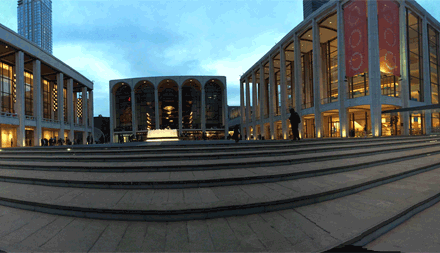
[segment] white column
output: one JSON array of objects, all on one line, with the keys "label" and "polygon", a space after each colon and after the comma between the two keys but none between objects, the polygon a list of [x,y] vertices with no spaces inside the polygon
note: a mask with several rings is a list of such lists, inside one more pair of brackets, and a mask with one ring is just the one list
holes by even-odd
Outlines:
[{"label": "white column", "polygon": [[227,91],[226,82],[224,83],[223,96],[222,106],[223,114],[223,123],[225,130],[225,140],[226,140],[228,135],[229,129],[228,121],[229,117],[228,113],[229,113],[228,107],[227,104]]},{"label": "white column", "polygon": [[115,112],[115,100],[113,91],[113,87],[111,87],[110,92],[110,102],[109,100],[110,106],[110,143],[114,143],[114,132],[115,124],[114,122],[116,117]]},{"label": "white column", "polygon": [[179,136],[182,132],[182,86],[178,86],[178,114],[178,118]]},{"label": "white column", "polygon": [[[400,62],[401,70],[401,96],[403,108],[409,108],[409,98],[410,94],[409,89],[409,77],[407,61],[408,57],[407,31],[407,23],[406,6],[404,1],[402,1],[398,3],[400,4],[399,13],[400,17],[399,21],[400,31],[400,46],[401,58]],[[408,136],[410,127],[409,122],[410,121],[408,112],[402,112],[401,115],[401,121],[403,124],[403,135]]]},{"label": "white column", "polygon": [[131,101],[132,119],[132,133],[135,137],[136,135],[137,127],[137,123],[136,106],[136,101],[134,88],[132,88],[131,91]]},{"label": "white column", "polygon": [[82,116],[84,129],[83,134],[83,144],[86,144],[87,142],[87,121],[88,117],[87,108],[87,87],[83,86],[85,87],[82,87]]},{"label": "white column", "polygon": [[342,5],[339,1],[337,4],[337,18],[338,28],[337,32],[338,44],[338,96],[339,110],[340,132],[340,136],[344,138],[348,136],[349,128],[349,124],[347,116],[347,110],[345,107],[345,101],[347,98],[347,87],[348,85],[346,81],[345,60],[345,52],[344,21]]},{"label": "white column", "polygon": [[41,85],[41,63],[39,60],[35,60],[34,62],[33,60],[33,106],[34,108],[33,115],[35,119],[36,123],[36,129],[34,133],[34,146],[40,146],[42,137],[41,121],[42,117],[42,105],[41,100],[42,102]]},{"label": "white column", "polygon": [[287,103],[286,105],[287,97],[287,87],[286,82],[287,78],[286,67],[285,50],[283,46],[280,46],[280,71],[281,93],[281,111],[282,127],[282,131],[283,139],[288,139],[287,114],[286,109],[287,111]]},{"label": "white column", "polygon": [[63,93],[64,85],[64,78],[63,73],[58,73],[57,76],[57,101],[58,115],[58,119],[60,123],[58,138],[60,138],[64,139],[64,112],[63,108],[64,104],[64,98],[63,100],[64,92]]},{"label": "white column", "polygon": [[155,87],[155,91],[154,89],[155,95],[155,117],[156,125],[156,129],[160,129],[159,112],[159,100],[158,91],[158,87]]},{"label": "white column", "polygon": [[276,139],[275,138],[275,126],[274,122],[276,101],[275,96],[276,82],[274,74],[273,58],[270,54],[269,61],[269,81],[270,85],[269,108],[270,129],[270,135],[272,140]]},{"label": "white column", "polygon": [[319,26],[316,20],[317,19],[313,19],[312,25],[313,33],[313,85],[315,117],[315,137],[319,138],[323,137],[322,116],[321,109],[320,111],[321,97],[322,77],[322,67],[321,48],[320,39]]},{"label": "white column", "polygon": [[258,105],[257,98],[257,83],[255,71],[252,71],[252,82],[253,88],[252,99],[253,103],[252,110],[252,118],[253,136],[255,141],[257,137],[256,127],[257,125],[256,114],[257,116],[257,103]]},{"label": "white column", "polygon": [[244,91],[245,93],[243,85],[245,84],[245,80],[241,79],[240,82],[240,107],[241,111],[240,124],[240,129],[242,140],[244,137],[244,129],[246,122],[245,118],[246,118],[245,112],[245,108]]},{"label": "white column", "polygon": [[252,124],[251,111],[250,100],[251,102],[250,93],[250,88],[249,77],[246,77],[246,83],[245,81],[246,89],[245,88],[246,96],[246,124],[245,122],[246,128],[246,136],[248,140],[250,137],[250,128]]},{"label": "white column", "polygon": [[378,34],[377,1],[367,1],[368,11],[368,43],[369,51],[368,49],[369,67],[369,85],[371,100],[370,108],[371,118],[371,124],[373,136],[376,137],[381,136],[381,83],[380,70],[379,39]]},{"label": "white column", "polygon": [[201,104],[202,102],[201,108],[202,116],[201,120],[202,126],[202,132],[206,132],[206,112],[205,95],[205,87],[203,84],[202,89],[202,93]]},{"label": "white column", "polygon": [[[423,72],[423,88],[424,102],[428,105],[432,103],[431,90],[430,69],[429,46],[428,39],[429,41],[428,27],[427,18],[425,15],[422,22],[422,38],[423,62],[422,66]],[[431,134],[431,110],[427,110],[423,113],[425,113],[425,124],[426,134]]]},{"label": "white column", "polygon": [[21,50],[15,53],[15,55],[16,89],[16,113],[18,114],[19,122],[19,126],[17,129],[17,140],[13,140],[14,144],[16,143],[18,147],[24,147],[25,145],[25,103],[24,70],[24,54]]},{"label": "white column", "polygon": [[[93,105],[94,107],[93,96],[93,90],[90,90],[89,93],[89,98],[88,105],[89,109],[88,111],[89,119],[89,123],[91,130],[91,135],[94,139],[95,138],[94,133],[94,110]],[[94,142],[96,140],[93,140],[93,144]]]},{"label": "white column", "polygon": [[[302,92],[301,87],[302,83],[301,62],[300,40],[297,34],[295,34],[294,45],[294,65],[295,91],[295,104],[296,110],[300,117],[302,116],[302,112],[301,108],[302,102]],[[302,135],[303,123],[303,119],[301,119],[301,123],[298,128],[299,134],[302,139]]]},{"label": "white column", "polygon": [[74,97],[73,86],[73,79],[68,79],[67,84],[67,107],[68,119],[70,127],[69,135],[68,136],[69,140],[73,142],[74,140],[74,100],[73,95]]},{"label": "white column", "polygon": [[[260,100],[259,98],[260,104],[260,122],[265,122],[264,121],[264,105],[265,107],[264,98],[265,95],[264,86],[265,81],[264,76],[264,68],[260,61],[259,67],[260,79],[260,84],[259,82],[260,88]],[[264,124],[262,123],[260,125],[260,132],[261,136],[264,136]]]}]

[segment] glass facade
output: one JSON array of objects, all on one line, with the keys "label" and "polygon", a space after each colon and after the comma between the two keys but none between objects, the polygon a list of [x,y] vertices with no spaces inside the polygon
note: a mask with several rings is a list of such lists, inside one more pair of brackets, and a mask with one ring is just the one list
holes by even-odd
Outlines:
[{"label": "glass facade", "polygon": [[151,83],[144,82],[138,86],[135,90],[136,111],[137,123],[137,130],[140,131],[155,129],[156,128],[155,111],[155,94],[154,87]]},{"label": "glass facade", "polygon": [[222,89],[219,84],[214,82],[210,82],[205,85],[205,89],[206,121],[206,129],[222,129],[224,124],[223,123],[223,98]]},{"label": "glass facade", "polygon": [[28,39],[32,41],[42,48],[45,51],[52,54],[52,0],[18,0],[17,16],[18,18],[17,22],[18,28],[18,33]]},{"label": "glass facade", "polygon": [[434,104],[439,104],[439,62],[438,64],[439,58],[438,43],[439,35],[438,31],[434,30],[432,26],[428,26],[428,35],[429,39],[428,42],[429,46],[430,68],[431,93],[431,103]]},{"label": "glass facade", "polygon": [[201,129],[201,84],[191,81],[188,83],[183,85],[182,90],[182,129]]},{"label": "glass facade", "polygon": [[1,112],[12,113],[14,113],[14,105],[15,103],[13,97],[13,75],[12,66],[9,65],[4,63],[0,62],[1,72],[0,85],[1,107]]},{"label": "glass facade", "polygon": [[421,45],[422,43],[422,23],[420,18],[408,10],[407,15],[408,50],[408,61],[410,89],[410,99],[416,101],[423,102],[423,79],[422,66],[423,66]]},{"label": "glass facade", "polygon": [[[115,98],[116,105],[115,103],[116,117],[116,129],[120,130],[121,131],[131,131],[132,129],[132,120],[131,97],[131,88],[127,85],[121,85],[116,91],[115,96],[116,100]],[[78,115],[78,117],[82,116],[83,115]],[[81,106],[78,107],[81,108]]]},{"label": "glass facade", "polygon": [[25,72],[25,115],[28,116],[33,116],[33,76],[31,73]]},{"label": "glass facade", "polygon": [[293,43],[291,43],[286,47],[285,51],[286,67],[286,81],[287,97],[287,101],[286,112],[289,113],[290,108],[295,108],[295,99],[294,78],[294,47]]}]

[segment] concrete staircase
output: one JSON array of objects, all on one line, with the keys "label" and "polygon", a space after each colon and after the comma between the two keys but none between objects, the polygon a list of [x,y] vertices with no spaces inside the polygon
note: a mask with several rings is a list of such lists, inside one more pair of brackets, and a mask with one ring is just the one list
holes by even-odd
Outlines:
[{"label": "concrete staircase", "polygon": [[[211,247],[203,248],[190,244],[190,226],[196,234],[207,228],[211,238],[206,239],[212,244],[212,251],[323,251],[346,245],[365,245],[440,199],[440,186],[437,182],[440,175],[440,136],[423,136],[365,139],[325,139],[296,142],[284,141],[246,142],[236,144],[231,142],[204,143],[200,146],[195,143],[127,146],[69,146],[42,148],[4,149],[0,152],[0,205],[16,209],[27,210],[29,215],[39,216],[43,213],[55,219],[61,216],[74,220],[109,224],[89,248],[76,248],[82,251],[95,250],[116,251],[125,249],[119,245],[108,249],[105,245],[97,246],[111,224],[150,224],[160,230],[165,228],[167,239],[170,226],[185,224],[187,241],[183,240],[180,249],[207,251]],[[22,246],[29,236],[18,242],[0,230],[0,250],[63,250],[64,248],[34,245]],[[226,223],[237,244],[232,248],[213,236],[217,232],[208,225],[223,227]],[[139,251],[156,249],[152,240],[148,247],[144,245],[148,228]],[[248,242],[246,234],[253,236],[259,240]],[[167,240],[164,245],[157,251],[168,251]],[[292,227],[303,232],[297,236]],[[27,224],[32,224],[33,217]]]}]

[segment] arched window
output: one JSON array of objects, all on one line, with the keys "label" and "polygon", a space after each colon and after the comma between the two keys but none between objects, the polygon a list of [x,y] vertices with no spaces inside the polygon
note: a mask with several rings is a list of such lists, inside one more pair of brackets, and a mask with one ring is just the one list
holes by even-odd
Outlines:
[{"label": "arched window", "polygon": [[167,129],[165,128],[177,129],[179,128],[178,117],[178,86],[174,81],[170,80],[166,80],[161,83],[158,88],[159,98],[159,119],[160,129]]},{"label": "arched window", "polygon": [[155,129],[156,124],[155,117],[155,94],[154,87],[151,83],[144,82],[135,88],[136,108],[137,123],[138,127],[137,128],[139,131]]},{"label": "arched window", "polygon": [[182,87],[182,129],[201,129],[201,85],[197,81],[193,80],[189,80],[189,81],[185,83]]},{"label": "arched window", "polygon": [[213,81],[205,84],[205,94],[206,116],[206,129],[221,129],[223,126],[223,110],[222,112],[223,104],[222,105],[223,100],[222,89],[220,85]]},{"label": "arched window", "polygon": [[116,126],[117,130],[122,131],[131,131],[132,129],[132,120],[131,97],[131,88],[127,85],[122,85],[116,90],[115,95],[115,99],[116,105],[115,103],[116,117]]}]

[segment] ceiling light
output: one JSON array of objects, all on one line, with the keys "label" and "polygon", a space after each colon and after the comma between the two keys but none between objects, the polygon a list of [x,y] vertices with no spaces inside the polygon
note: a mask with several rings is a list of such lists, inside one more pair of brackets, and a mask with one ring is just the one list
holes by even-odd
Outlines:
[{"label": "ceiling light", "polygon": [[8,46],[4,46],[7,48],[8,48]]},{"label": "ceiling light", "polygon": [[332,24],[331,20],[329,23],[330,24]]}]

